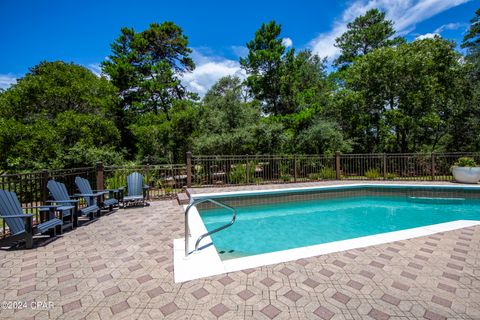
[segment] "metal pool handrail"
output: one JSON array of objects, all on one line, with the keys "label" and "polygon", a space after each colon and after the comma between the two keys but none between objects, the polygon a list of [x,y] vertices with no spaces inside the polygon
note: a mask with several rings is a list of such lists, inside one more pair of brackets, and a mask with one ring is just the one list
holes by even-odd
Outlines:
[{"label": "metal pool handrail", "polygon": [[[206,237],[214,233],[218,232],[231,226],[235,222],[236,218],[236,210],[232,207],[225,204],[209,198],[203,199],[194,199],[192,203],[188,205],[185,211],[185,257],[188,257],[189,254],[198,250],[198,247],[201,241]],[[233,212],[232,220],[227,224],[215,229],[200,236],[199,237],[196,242],[194,251],[189,252],[189,225],[188,214],[190,209],[194,206],[204,202],[210,202],[219,206],[227,209]]]}]

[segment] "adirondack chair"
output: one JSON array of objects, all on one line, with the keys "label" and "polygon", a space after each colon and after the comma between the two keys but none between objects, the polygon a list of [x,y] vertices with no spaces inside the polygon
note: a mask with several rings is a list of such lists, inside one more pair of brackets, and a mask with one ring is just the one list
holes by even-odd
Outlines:
[{"label": "adirondack chair", "polygon": [[[103,209],[108,209],[112,211],[114,206],[118,206],[119,203],[115,196],[119,194],[124,190],[118,189],[96,190],[92,190],[92,189],[88,180],[78,176],[75,178],[75,182],[81,194],[75,194],[75,196],[83,197],[89,206],[97,204]],[[106,199],[104,194],[109,194],[109,197]],[[101,199],[99,203],[97,203],[97,199]]]},{"label": "adirondack chair", "polygon": [[78,227],[78,215],[88,216],[90,220],[94,220],[94,215],[96,212],[97,217],[100,216],[100,208],[96,204],[92,205],[88,205],[85,207],[79,210],[78,205],[80,200],[76,199],[72,199],[69,195],[66,186],[62,183],[52,180],[47,182],[47,186],[54,200],[46,201],[50,203],[55,203],[64,206],[60,207],[62,210],[71,212],[73,215],[73,223],[74,227]]},{"label": "adirondack chair", "polygon": [[62,221],[54,217],[55,215],[54,211],[56,207],[54,206],[40,206],[30,207],[31,209],[35,208],[46,209],[48,208],[51,214],[48,220],[34,226],[33,225],[33,215],[24,213],[16,194],[10,191],[0,190],[0,216],[8,226],[11,235],[0,240],[0,246],[9,246],[24,241],[27,249],[33,248],[33,236],[36,234],[43,234],[49,232],[51,237],[56,236],[57,230],[60,234],[61,232]]},{"label": "adirondack chair", "polygon": [[124,209],[129,203],[146,205],[146,199],[149,186],[143,183],[144,178],[139,172],[135,172],[126,177],[127,183],[127,188],[126,186],[127,195],[123,197],[122,201]]}]

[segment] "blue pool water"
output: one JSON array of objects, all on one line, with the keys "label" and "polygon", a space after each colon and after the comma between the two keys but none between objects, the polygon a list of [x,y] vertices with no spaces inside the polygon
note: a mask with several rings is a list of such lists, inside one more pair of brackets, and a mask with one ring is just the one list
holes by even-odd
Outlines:
[{"label": "blue pool water", "polygon": [[[326,200],[314,200],[241,207],[237,207],[237,220],[231,227],[212,235],[213,242],[222,259],[228,259],[265,253],[319,244],[423,226],[458,220],[480,220],[480,200],[444,199],[431,199],[400,197],[382,197],[355,197]],[[199,210],[203,221],[209,231],[227,223],[231,220],[232,213],[224,209]]]}]

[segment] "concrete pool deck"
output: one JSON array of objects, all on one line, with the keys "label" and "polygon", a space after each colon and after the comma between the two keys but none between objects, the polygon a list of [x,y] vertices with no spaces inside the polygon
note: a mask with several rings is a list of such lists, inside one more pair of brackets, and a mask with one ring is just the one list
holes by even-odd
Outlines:
[{"label": "concrete pool deck", "polygon": [[[54,241],[31,250],[0,251],[0,318],[5,319],[252,319],[448,319],[480,319],[480,226],[469,227],[422,237],[329,254],[219,275],[183,283],[174,283],[173,254],[173,239],[183,238],[183,208],[171,200],[152,202],[150,207],[120,210],[95,222],[66,233]],[[20,310],[4,309],[4,302],[27,302],[28,307]],[[45,309],[31,308],[30,301],[53,303]]]}]

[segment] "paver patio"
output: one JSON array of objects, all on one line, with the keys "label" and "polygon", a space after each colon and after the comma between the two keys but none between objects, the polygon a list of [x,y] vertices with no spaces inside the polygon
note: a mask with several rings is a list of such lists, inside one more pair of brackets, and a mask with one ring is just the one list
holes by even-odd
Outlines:
[{"label": "paver patio", "polygon": [[[183,210],[173,200],[152,202],[150,207],[121,210],[64,235],[49,243],[31,250],[0,251],[0,301],[27,301],[27,308],[19,310],[0,309],[0,318],[71,319],[217,319],[419,319],[480,319],[480,226],[462,229],[409,240],[331,254],[248,270],[177,284],[173,283],[173,239],[183,237]],[[30,308],[29,301],[52,302],[54,307],[43,310]]]}]

